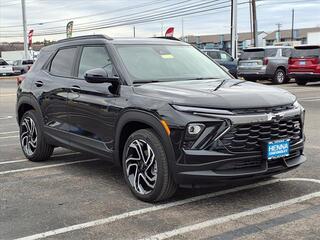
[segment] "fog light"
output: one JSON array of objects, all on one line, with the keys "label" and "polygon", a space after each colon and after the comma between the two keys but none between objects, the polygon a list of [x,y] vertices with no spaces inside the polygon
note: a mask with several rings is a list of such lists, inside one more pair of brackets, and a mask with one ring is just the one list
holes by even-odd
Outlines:
[{"label": "fog light", "polygon": [[193,140],[197,139],[204,129],[205,127],[205,125],[200,123],[190,123],[192,124],[188,124],[187,127],[186,133],[185,140]]}]

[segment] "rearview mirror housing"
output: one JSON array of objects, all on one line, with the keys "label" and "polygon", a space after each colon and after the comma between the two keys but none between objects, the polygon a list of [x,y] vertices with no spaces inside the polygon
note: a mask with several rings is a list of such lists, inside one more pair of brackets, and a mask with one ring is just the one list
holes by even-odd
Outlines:
[{"label": "rearview mirror housing", "polygon": [[106,71],[102,68],[94,68],[96,69],[91,69],[85,72],[84,77],[87,82],[92,83],[107,83],[105,82],[114,83],[118,83],[119,81],[119,77],[109,77]]}]

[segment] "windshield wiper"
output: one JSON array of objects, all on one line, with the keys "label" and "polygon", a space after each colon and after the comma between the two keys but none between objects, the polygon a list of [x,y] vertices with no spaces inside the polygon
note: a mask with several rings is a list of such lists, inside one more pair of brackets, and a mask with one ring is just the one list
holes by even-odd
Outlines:
[{"label": "windshield wiper", "polygon": [[217,91],[218,89],[224,85],[224,83],[229,79],[225,79],[221,81],[221,83],[212,91]]},{"label": "windshield wiper", "polygon": [[195,78],[188,78],[185,80],[203,80],[214,79],[218,79],[220,78],[212,77],[199,77]]},{"label": "windshield wiper", "polygon": [[137,84],[150,83],[156,83],[161,81],[155,80],[148,80],[146,81],[135,81],[132,83]]}]

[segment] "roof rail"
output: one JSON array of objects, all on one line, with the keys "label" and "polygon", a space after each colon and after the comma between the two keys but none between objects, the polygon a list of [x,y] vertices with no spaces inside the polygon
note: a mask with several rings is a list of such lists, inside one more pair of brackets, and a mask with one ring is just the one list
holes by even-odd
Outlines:
[{"label": "roof rail", "polygon": [[74,37],[62,39],[56,42],[56,43],[60,43],[72,41],[78,40],[93,39],[97,39],[102,38],[108,40],[113,40],[112,38],[106,35],[101,34],[97,34],[95,35],[86,35]]},{"label": "roof rail", "polygon": [[165,39],[177,41],[181,41],[181,40],[174,37],[158,36],[160,37],[153,37],[151,38]]}]

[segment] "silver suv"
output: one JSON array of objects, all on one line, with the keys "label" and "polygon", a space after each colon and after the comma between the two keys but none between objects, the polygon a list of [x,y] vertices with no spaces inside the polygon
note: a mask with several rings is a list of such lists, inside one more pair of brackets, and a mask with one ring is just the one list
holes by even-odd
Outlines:
[{"label": "silver suv", "polygon": [[272,80],[272,84],[278,84],[287,83],[290,79],[287,74],[288,64],[288,60],[291,54],[293,47],[277,46],[269,46],[271,47],[255,48],[249,48],[244,50],[241,55],[239,60],[238,69],[238,75],[249,81],[266,80]]}]

